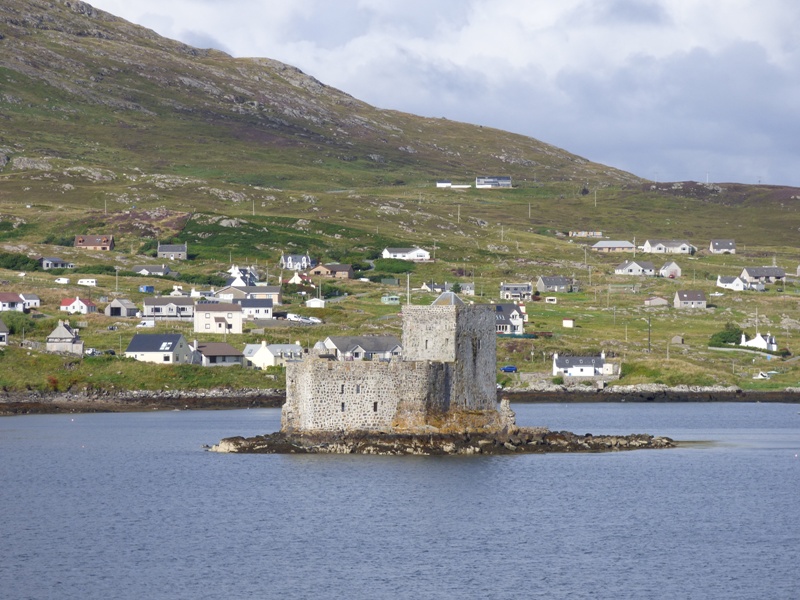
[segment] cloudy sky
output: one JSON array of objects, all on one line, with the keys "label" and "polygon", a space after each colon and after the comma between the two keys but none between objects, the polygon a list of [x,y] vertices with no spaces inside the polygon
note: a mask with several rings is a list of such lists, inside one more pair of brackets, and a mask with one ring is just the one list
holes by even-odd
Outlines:
[{"label": "cloudy sky", "polygon": [[94,6],[200,48],[214,47],[237,57],[270,57],[290,64],[326,83],[378,107],[496,127],[534,137],[590,159],[657,181],[703,181],[800,185],[800,2],[790,0],[470,0],[88,0]]}]

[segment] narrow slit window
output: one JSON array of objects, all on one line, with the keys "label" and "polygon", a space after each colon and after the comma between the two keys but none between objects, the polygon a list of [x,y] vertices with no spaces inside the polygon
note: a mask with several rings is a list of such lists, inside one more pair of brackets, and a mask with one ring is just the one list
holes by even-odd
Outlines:
[{"label": "narrow slit window", "polygon": [[377,413],[378,411],[378,402],[376,401],[377,402],[373,402],[373,412]]},{"label": "narrow slit window", "polygon": [[340,390],[340,394],[344,394],[345,392],[345,385],[343,384],[341,384]]},{"label": "narrow slit window", "polygon": [[341,412],[345,412],[345,404],[343,401],[341,404]]}]

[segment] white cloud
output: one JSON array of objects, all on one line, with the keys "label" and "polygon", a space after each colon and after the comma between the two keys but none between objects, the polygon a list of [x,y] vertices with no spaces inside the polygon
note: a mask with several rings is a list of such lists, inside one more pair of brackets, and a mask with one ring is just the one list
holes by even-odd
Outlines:
[{"label": "white cloud", "polygon": [[377,106],[493,126],[539,138],[596,161],[659,180],[704,179],[731,181],[800,184],[796,120],[793,116],[800,92],[800,44],[795,29],[800,20],[800,4],[790,0],[692,0],[454,0],[271,0],[233,0],[223,3],[212,0],[98,0],[94,6],[194,45],[216,47],[238,56],[264,56],[293,64],[324,82]]}]

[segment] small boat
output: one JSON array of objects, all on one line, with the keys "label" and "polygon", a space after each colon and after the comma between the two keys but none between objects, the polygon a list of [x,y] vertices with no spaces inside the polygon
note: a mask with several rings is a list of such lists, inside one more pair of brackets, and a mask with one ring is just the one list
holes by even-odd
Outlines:
[{"label": "small boat", "polygon": [[753,379],[757,379],[761,380],[762,379],[770,379],[770,375],[762,371],[761,370],[758,374],[753,376]]}]

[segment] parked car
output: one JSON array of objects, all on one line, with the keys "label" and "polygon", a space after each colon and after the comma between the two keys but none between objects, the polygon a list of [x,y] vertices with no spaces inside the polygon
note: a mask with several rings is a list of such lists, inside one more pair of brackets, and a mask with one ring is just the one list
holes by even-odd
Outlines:
[{"label": "parked car", "polygon": [[60,284],[69,284],[70,280],[68,279],[70,278],[60,277],[54,280],[55,283]]},{"label": "parked car", "polygon": [[314,324],[320,324],[324,321],[316,317],[310,316],[305,318],[311,323]]},{"label": "parked car", "polygon": [[517,371],[517,367],[513,365],[506,365],[502,367],[499,369],[503,372],[508,373],[516,373]]}]

